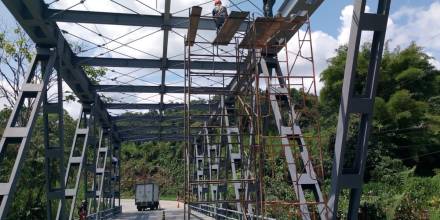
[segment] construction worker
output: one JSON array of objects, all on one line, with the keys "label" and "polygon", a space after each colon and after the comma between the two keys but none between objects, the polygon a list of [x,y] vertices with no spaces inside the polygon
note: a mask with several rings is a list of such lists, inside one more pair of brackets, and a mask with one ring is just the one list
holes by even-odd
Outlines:
[{"label": "construction worker", "polygon": [[263,8],[264,12],[264,16],[267,17],[273,17],[273,7],[275,3],[276,0],[263,0],[264,7]]},{"label": "construction worker", "polygon": [[217,34],[219,31],[224,23],[226,18],[228,17],[228,13],[226,7],[223,6],[221,0],[214,0],[215,6],[212,12],[216,25],[217,29]]},{"label": "construction worker", "polygon": [[78,214],[80,218],[80,220],[85,220],[87,219],[88,211],[88,202],[85,200],[84,199],[81,203],[80,208],[79,206]]}]

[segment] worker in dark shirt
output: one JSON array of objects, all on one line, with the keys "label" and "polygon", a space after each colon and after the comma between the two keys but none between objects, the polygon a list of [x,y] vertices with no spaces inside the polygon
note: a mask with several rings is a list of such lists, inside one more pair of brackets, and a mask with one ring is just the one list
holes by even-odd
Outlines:
[{"label": "worker in dark shirt", "polygon": [[214,0],[215,6],[212,12],[216,25],[218,33],[224,23],[226,18],[228,17],[228,13],[226,7],[223,6],[221,0]]},{"label": "worker in dark shirt", "polygon": [[85,200],[84,199],[81,203],[81,204],[78,209],[78,214],[80,218],[80,220],[85,220],[87,219],[88,211],[88,202]]},{"label": "worker in dark shirt", "polygon": [[276,0],[263,0],[264,6],[263,8],[264,12],[264,16],[267,17],[273,17],[273,7],[274,5]]}]

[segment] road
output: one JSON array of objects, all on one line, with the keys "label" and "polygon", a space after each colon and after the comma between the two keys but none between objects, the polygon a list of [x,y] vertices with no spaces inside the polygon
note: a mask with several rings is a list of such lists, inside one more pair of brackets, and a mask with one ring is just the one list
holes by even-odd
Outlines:
[{"label": "road", "polygon": [[[134,200],[129,199],[121,200],[122,210],[122,214],[115,217],[114,220],[163,220],[163,214],[165,211],[165,220],[180,220],[184,219],[184,210],[182,202],[178,204],[176,201],[160,201],[160,209],[152,211],[143,211],[141,212],[137,211]],[[191,219],[197,219],[210,220],[213,218],[204,217],[198,213],[196,216],[192,216]]]}]

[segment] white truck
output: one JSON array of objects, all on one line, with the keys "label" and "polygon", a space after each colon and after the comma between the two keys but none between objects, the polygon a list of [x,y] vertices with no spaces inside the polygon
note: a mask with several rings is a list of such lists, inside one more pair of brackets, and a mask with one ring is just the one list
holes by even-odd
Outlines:
[{"label": "white truck", "polygon": [[135,190],[136,190],[135,197],[135,202],[138,211],[142,211],[147,209],[148,208],[151,210],[155,209],[157,210],[159,206],[159,188],[158,184],[154,183],[144,183],[142,184],[137,184]]}]

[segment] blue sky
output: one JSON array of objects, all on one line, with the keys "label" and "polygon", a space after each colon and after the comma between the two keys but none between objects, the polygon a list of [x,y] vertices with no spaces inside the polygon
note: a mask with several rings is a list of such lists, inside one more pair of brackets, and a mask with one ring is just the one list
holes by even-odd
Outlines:
[{"label": "blue sky", "polygon": [[[353,0],[325,0],[324,2],[317,12],[314,14],[312,19],[313,23],[313,29],[323,31],[335,37],[338,35],[338,29],[340,25],[339,19],[341,10],[346,6],[352,4]],[[434,2],[439,2],[436,0],[393,0],[391,8],[391,13],[399,11],[403,7],[419,7],[428,6]],[[3,4],[0,1],[0,15],[7,15],[0,18],[1,23],[10,26],[14,24],[14,20],[13,18]],[[274,8],[277,9],[281,4],[283,0],[277,0]],[[255,4],[261,7],[262,3],[254,0]],[[253,8],[247,8],[247,10],[256,10]]]},{"label": "blue sky", "polygon": [[[425,52],[435,58],[431,61],[436,67],[440,68],[439,60],[440,56],[440,0],[393,0],[392,3],[387,34],[391,49],[397,46],[405,47],[413,41],[425,48]],[[347,43],[351,21],[352,7],[353,0],[326,0],[312,17],[312,24],[315,61],[318,74],[328,66],[327,60],[335,55],[335,50],[340,45]],[[124,9],[106,0],[86,0],[86,6],[72,8],[76,10],[91,10],[127,13]],[[144,41],[136,42],[133,47],[145,49],[158,56],[162,55],[161,43],[152,44],[151,42],[162,42],[163,35],[159,32]],[[61,28],[69,31],[102,44],[102,39],[87,32],[77,25],[58,23]],[[0,4],[0,30],[14,27],[15,23],[14,19],[7,10],[1,1]],[[99,32],[112,38],[120,34],[130,32],[133,27],[119,26],[115,27],[99,26]],[[169,51],[170,56],[183,52],[183,41],[181,37],[171,32]],[[191,7],[193,5],[205,2],[207,0],[172,0],[172,12]],[[151,14],[157,13],[148,9],[136,7],[133,0],[116,0],[137,9],[142,13]],[[51,6],[57,8],[65,8],[77,3],[80,0],[62,0]],[[250,3],[240,4],[240,9],[250,11],[256,14],[261,14],[261,9],[257,9]],[[145,79],[154,82],[160,81],[160,72]],[[209,13],[212,7],[211,3],[203,5],[204,13]],[[182,80],[170,73],[166,78],[171,81]],[[140,0],[155,8],[155,0]],[[133,55],[133,51],[123,47],[120,52]],[[251,2],[261,8],[262,0],[254,0]],[[164,10],[163,1],[159,0],[158,10]],[[278,0],[274,8],[277,11],[283,0]],[[185,10],[178,16],[184,16],[188,14]],[[204,36],[213,37],[213,33],[208,33]],[[231,5],[228,0],[223,0],[226,5]],[[110,49],[118,46],[108,44]],[[136,34],[131,34],[131,39],[136,38]],[[185,30],[179,30],[180,34],[185,34]],[[152,30],[144,30],[143,34],[147,33]],[[141,97],[139,101],[149,100]],[[368,2],[374,2],[379,0],[368,0]],[[243,0],[232,0],[236,3]],[[230,10],[238,10],[233,6]],[[89,26],[93,30],[98,27]],[[71,109],[78,108],[71,105]],[[91,56],[94,54],[82,54]],[[143,84],[143,81],[135,84]],[[126,42],[131,40],[127,37]],[[167,98],[174,99],[172,96]],[[53,0],[44,0],[48,2]],[[138,58],[146,58],[141,56]]]},{"label": "blue sky", "polygon": [[[339,18],[341,10],[346,6],[352,4],[353,0],[326,0],[318,10],[313,16],[312,20],[313,24],[313,29],[321,30],[333,36],[337,36],[338,32],[338,29],[340,25]],[[435,0],[393,0],[391,7],[391,13],[397,12],[403,7],[418,7],[429,6]],[[373,3],[373,0],[368,1]]]}]

